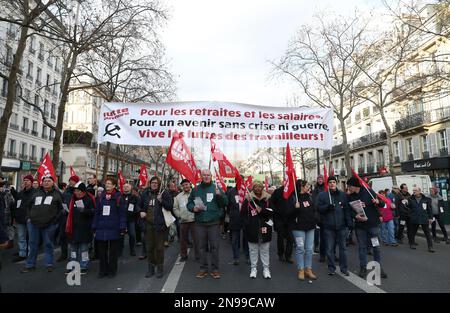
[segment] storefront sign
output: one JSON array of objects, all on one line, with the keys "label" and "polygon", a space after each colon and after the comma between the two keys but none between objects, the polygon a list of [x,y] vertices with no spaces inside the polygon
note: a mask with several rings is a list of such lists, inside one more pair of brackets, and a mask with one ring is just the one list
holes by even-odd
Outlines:
[{"label": "storefront sign", "polygon": [[3,158],[2,161],[1,166],[5,168],[20,169],[21,165],[20,160],[11,159],[5,158]]},{"label": "storefront sign", "polygon": [[401,163],[401,167],[402,171],[407,172],[426,170],[450,169],[450,157],[439,157],[437,158],[433,158],[422,160],[413,161],[405,162]]}]

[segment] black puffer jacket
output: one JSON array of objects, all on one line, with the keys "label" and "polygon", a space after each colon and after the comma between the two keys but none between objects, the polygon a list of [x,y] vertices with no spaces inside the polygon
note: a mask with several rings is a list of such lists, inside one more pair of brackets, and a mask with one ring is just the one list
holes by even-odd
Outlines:
[{"label": "black puffer jacket", "polygon": [[13,217],[18,224],[26,224],[26,220],[27,210],[31,205],[31,204],[32,199],[34,191],[36,190],[30,187],[29,189],[24,189],[18,194],[17,199],[16,207],[13,211]]},{"label": "black puffer jacket", "polygon": [[[244,231],[248,242],[254,243],[263,242],[263,243],[272,241],[272,230],[271,221],[273,214],[273,210],[269,207],[269,203],[270,195],[263,191],[262,196],[259,198],[252,192],[249,197],[253,198],[253,200],[247,198],[244,202],[242,206],[241,215],[244,225]],[[253,201],[262,209],[262,210],[259,214],[254,206]]]},{"label": "black puffer jacket", "polygon": [[299,194],[300,208],[295,208],[296,199],[295,194],[292,194],[290,198],[288,199],[290,204],[287,213],[290,218],[289,222],[289,226],[291,230],[300,230],[305,231],[315,229],[317,224],[320,220],[318,211],[314,205],[311,196],[307,193]]},{"label": "black puffer jacket", "polygon": [[408,200],[409,200],[411,196],[408,192],[406,193],[404,193],[400,192],[396,194],[395,199],[395,203],[398,213],[401,218],[409,218],[410,216],[410,210]]},{"label": "black puffer jacket", "polygon": [[30,206],[27,211],[27,218],[29,218],[32,224],[39,228],[44,228],[50,225],[57,223],[60,215],[63,209],[61,193],[54,188],[54,187],[47,192],[41,187],[34,192]]},{"label": "black puffer jacket", "polygon": [[121,195],[125,202],[127,214],[127,222],[131,222],[135,221],[138,216],[138,212],[140,211],[139,204],[139,197],[136,196],[131,193],[125,193]]}]

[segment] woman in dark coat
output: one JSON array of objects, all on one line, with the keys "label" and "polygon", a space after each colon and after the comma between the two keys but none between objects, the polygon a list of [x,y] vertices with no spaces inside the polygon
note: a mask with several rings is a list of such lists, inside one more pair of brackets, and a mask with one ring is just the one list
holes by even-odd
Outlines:
[{"label": "woman in dark coat", "polygon": [[98,276],[100,278],[107,276],[113,278],[117,273],[118,261],[118,257],[120,250],[120,239],[126,232],[126,213],[125,202],[121,196],[120,192],[116,190],[117,181],[113,178],[108,178],[105,183],[105,191],[100,198],[97,199],[97,203],[92,226],[98,248],[100,266],[100,270]]}]

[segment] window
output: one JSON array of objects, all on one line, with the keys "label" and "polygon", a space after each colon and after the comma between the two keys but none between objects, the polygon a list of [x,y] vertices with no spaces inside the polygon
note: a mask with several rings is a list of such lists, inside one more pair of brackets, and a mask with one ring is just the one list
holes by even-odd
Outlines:
[{"label": "window", "polygon": [[393,143],[394,145],[394,157],[398,157],[400,156],[399,143],[400,142],[395,142]]},{"label": "window", "polygon": [[429,153],[428,137],[428,135],[422,135],[421,137],[422,151],[428,151]]},{"label": "window", "polygon": [[33,66],[34,68],[33,62],[29,61],[28,60],[27,76],[27,78],[32,79],[33,79]]},{"label": "window", "polygon": [[358,158],[359,163],[359,167],[362,168],[366,167],[365,166],[364,156],[363,154],[359,154],[359,160]]},{"label": "window", "polygon": [[41,42],[39,44],[39,56],[42,56],[43,58],[44,52],[44,44],[45,43]]},{"label": "window", "polygon": [[371,108],[367,107],[363,109],[363,116],[364,118],[369,117],[370,113],[370,109]]},{"label": "window", "polygon": [[46,148],[41,148],[41,152],[40,157],[41,161],[44,157],[46,152],[45,149]]},{"label": "window", "polygon": [[[377,150],[377,157],[378,163],[384,165],[384,154],[383,150]],[[395,148],[395,143],[394,146]],[[395,150],[394,153],[395,155]],[[398,145],[398,142],[397,143]]]},{"label": "window", "polygon": [[37,132],[37,125],[38,125],[37,121],[33,121],[32,124],[32,130],[33,132]]},{"label": "window", "polygon": [[47,137],[47,126],[43,125],[42,132],[42,137]]},{"label": "window", "polygon": [[31,36],[30,39],[29,52],[33,54],[35,53],[35,40],[34,36]]},{"label": "window", "polygon": [[21,144],[20,155],[21,153],[21,158],[24,158],[27,154],[27,144],[22,142]]},{"label": "window", "polygon": [[44,115],[47,116],[49,115],[49,104],[47,99],[45,99],[44,104]]},{"label": "window", "polygon": [[4,77],[3,80],[2,87],[2,91],[1,95],[4,97],[8,96],[7,95],[8,82]]},{"label": "window", "polygon": [[34,102],[35,106],[39,107],[40,105],[40,98],[38,94],[35,95],[35,100]]},{"label": "window", "polygon": [[59,71],[59,58],[56,57],[55,60],[55,70],[58,71]]},{"label": "window", "polygon": [[38,67],[37,70],[36,82],[40,84],[41,83],[42,69]]},{"label": "window", "polygon": [[36,147],[35,145],[31,145],[30,157],[33,159],[37,158],[36,157]]},{"label": "window", "polygon": [[24,129],[28,129],[28,118],[23,118],[23,123],[22,128]]},{"label": "window", "polygon": [[14,125],[18,125],[18,115],[17,113],[13,113],[12,118],[12,122]]},{"label": "window", "polygon": [[53,103],[51,105],[51,118],[54,118],[52,119],[56,118],[56,105],[57,104]]},{"label": "window", "polygon": [[55,96],[57,93],[57,81],[55,78],[53,81],[53,91],[52,91]]},{"label": "window", "polygon": [[51,83],[51,79],[49,74],[47,74],[46,77],[46,86],[49,86]]},{"label": "window", "polygon": [[6,45],[6,52],[5,61],[7,65],[11,65],[13,60],[13,56],[12,49],[10,46]]},{"label": "window", "polygon": [[361,114],[358,110],[358,112],[356,112],[355,117],[355,121],[358,122],[359,122],[361,118]]},{"label": "window", "polygon": [[373,165],[374,163],[373,152],[368,152],[368,165]]},{"label": "window", "polygon": [[412,138],[410,138],[406,140],[406,144],[407,152],[408,155],[412,155],[413,153],[413,151]]},{"label": "window", "polygon": [[67,124],[68,120],[68,112],[66,112],[68,111],[64,112],[64,122],[66,122]]},{"label": "window", "polygon": [[8,149],[8,153],[10,156],[14,156],[16,149],[16,140],[12,139],[10,139],[9,142]]},{"label": "window", "polygon": [[366,123],[366,134],[371,134],[372,133],[371,124],[372,123],[368,123],[367,125]]},{"label": "window", "polygon": [[446,130],[443,130],[438,132],[438,136],[441,150],[442,149],[444,149],[448,150],[448,142]]}]

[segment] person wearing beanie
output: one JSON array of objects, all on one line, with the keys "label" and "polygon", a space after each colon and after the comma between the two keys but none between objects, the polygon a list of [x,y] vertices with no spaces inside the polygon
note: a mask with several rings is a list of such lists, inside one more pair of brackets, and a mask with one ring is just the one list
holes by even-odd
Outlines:
[{"label": "person wearing beanie", "polygon": [[23,188],[18,194],[16,203],[15,208],[12,212],[13,218],[15,222],[18,232],[18,249],[19,247],[18,256],[12,262],[17,262],[25,260],[29,251],[27,239],[27,224],[26,220],[27,208],[31,206],[32,197],[34,192],[32,186],[34,179],[33,175],[28,175],[23,178]]},{"label": "person wearing beanie", "polygon": [[68,259],[68,242],[66,232],[66,226],[69,209],[70,202],[73,196],[74,191],[74,187],[80,180],[79,176],[74,175],[69,178],[68,184],[62,194],[63,204],[64,210],[60,217],[59,226],[58,240],[61,246],[61,254],[57,261],[58,262],[62,262]]},{"label": "person wearing beanie", "polygon": [[317,206],[319,211],[324,229],[325,235],[327,256],[328,268],[328,275],[335,275],[336,267],[334,263],[334,248],[336,244],[339,246],[339,262],[340,270],[345,276],[349,276],[347,260],[347,255],[346,240],[348,229],[353,227],[350,210],[347,199],[346,194],[337,188],[337,178],[331,175],[328,179],[328,191],[319,192]]},{"label": "person wearing beanie", "polygon": [[[384,202],[377,198],[376,193],[372,190],[362,187],[359,181],[356,177],[352,177],[346,182],[350,193],[348,196],[348,200],[349,204],[352,209],[351,212],[352,216],[355,220],[355,228],[358,244],[360,267],[359,276],[365,280],[367,273],[367,252],[369,243],[373,250],[374,261],[378,262],[381,266],[380,231],[380,224],[382,221],[382,215],[380,209],[384,208],[385,204]],[[381,270],[381,278],[388,278],[382,267]],[[358,210],[358,208],[362,203],[363,213]]]},{"label": "person wearing beanie", "polygon": [[[320,218],[318,222],[319,229],[316,229],[314,233],[314,252],[320,254],[319,262],[325,262],[326,256],[326,248],[325,244],[326,244],[324,232],[324,229],[320,220]],[[318,175],[316,183],[312,192],[312,201],[317,210],[318,198],[319,194],[324,191],[324,179],[323,175]]]},{"label": "person wearing beanie", "polygon": [[[81,274],[86,274],[88,270],[89,256],[89,245],[93,238],[91,228],[93,217],[95,210],[95,199],[91,194],[87,193],[87,187],[83,182],[79,181],[73,187],[73,195],[69,203],[69,211],[65,231],[68,240],[69,258],[70,261],[76,261],[80,263]],[[73,269],[67,269],[66,274],[70,273]]]}]

